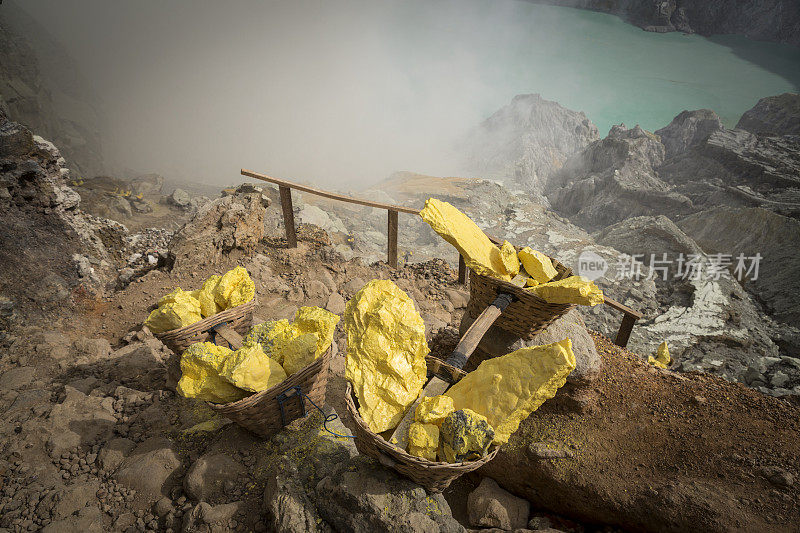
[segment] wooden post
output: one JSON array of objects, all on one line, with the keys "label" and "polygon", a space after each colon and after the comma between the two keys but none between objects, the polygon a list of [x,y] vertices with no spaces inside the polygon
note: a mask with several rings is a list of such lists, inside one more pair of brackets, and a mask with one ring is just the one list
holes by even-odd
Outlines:
[{"label": "wooden post", "polygon": [[398,248],[397,244],[398,232],[398,212],[393,210],[388,210],[388,256],[387,261],[389,265],[394,268],[397,268],[398,264]]},{"label": "wooden post", "polygon": [[459,253],[458,274],[458,282],[461,284],[466,285],[468,278],[468,270],[465,263],[463,257]]},{"label": "wooden post", "polygon": [[635,315],[625,314],[621,323],[615,342],[615,344],[621,347],[626,347],[634,325],[638,318]]},{"label": "wooden post", "polygon": [[295,225],[290,187],[281,185],[279,188],[281,203],[283,214],[287,241],[290,248],[293,248],[297,247],[297,241]]}]

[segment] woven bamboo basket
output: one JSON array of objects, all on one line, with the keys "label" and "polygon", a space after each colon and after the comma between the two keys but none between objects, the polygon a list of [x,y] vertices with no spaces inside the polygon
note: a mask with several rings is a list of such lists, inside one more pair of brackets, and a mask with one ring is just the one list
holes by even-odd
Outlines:
[{"label": "woven bamboo basket", "polygon": [[329,349],[302,370],[297,372],[281,383],[265,391],[259,392],[236,402],[222,404],[206,403],[214,410],[252,432],[263,437],[268,437],[282,429],[286,424],[303,417],[314,408],[300,392],[306,395],[315,403],[320,406],[324,403],[331,359],[336,352],[335,340]]},{"label": "woven bamboo basket", "polygon": [[233,308],[220,312],[188,326],[154,335],[179,356],[192,344],[199,342],[215,342],[216,335],[214,335],[213,328],[221,324],[226,323],[232,329],[241,335],[246,334],[252,324],[254,310],[256,303],[256,297],[253,297],[250,301]]},{"label": "woven bamboo basket", "polygon": [[[474,461],[459,463],[435,462],[411,455],[370,430],[360,415],[357,407],[358,402],[348,381],[345,400],[348,411],[354,422],[355,445],[359,452],[375,459],[385,466],[391,468],[433,492],[442,492],[456,479],[464,474],[475,470],[486,464],[494,458],[499,448],[494,445],[485,457]],[[429,372],[451,377],[454,382],[461,378],[466,373],[430,356],[426,360]]]},{"label": "woven bamboo basket", "polygon": [[[553,322],[575,307],[575,304],[553,304],[547,302],[530,291],[503,280],[479,274],[470,270],[469,280],[470,290],[470,298],[467,308],[467,313],[474,319],[493,302],[499,293],[508,293],[515,297],[494,324],[504,330],[518,335],[524,339],[529,339],[544,330]],[[551,281],[557,281],[573,275],[572,270],[554,259],[550,258],[558,273]]]}]

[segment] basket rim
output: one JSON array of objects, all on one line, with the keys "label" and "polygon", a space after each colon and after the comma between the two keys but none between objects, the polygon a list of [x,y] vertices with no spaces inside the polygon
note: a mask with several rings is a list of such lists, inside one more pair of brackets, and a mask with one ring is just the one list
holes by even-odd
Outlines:
[{"label": "basket rim", "polygon": [[361,417],[356,406],[357,399],[351,384],[348,379],[345,394],[346,404],[348,411],[353,418],[355,423],[360,426],[361,430],[367,433],[372,440],[376,441],[377,445],[383,447],[382,443],[389,447],[388,451],[394,454],[397,459],[406,464],[412,464],[432,470],[443,470],[456,471],[464,469],[471,471],[477,468],[476,465],[481,465],[491,460],[500,449],[500,445],[491,444],[487,455],[479,459],[473,461],[454,463],[439,461],[431,461],[424,458],[412,455],[394,444],[384,439],[379,435],[373,432],[366,424]]},{"label": "basket rim", "polygon": [[[326,351],[306,366],[296,372],[278,384],[268,389],[254,393],[234,402],[222,403],[205,402],[213,409],[224,409],[240,407],[267,396],[277,395],[294,386],[286,384],[294,377],[302,374],[315,365],[321,366],[332,357],[332,345]],[[288,387],[283,390],[278,390],[282,387]]]},{"label": "basket rim", "polygon": [[246,313],[254,308],[256,304],[257,297],[255,295],[252,299],[244,303],[229,309],[225,310],[183,327],[159,333],[154,333],[154,335],[161,340],[171,340],[186,334],[191,330],[203,331],[211,328],[240,312]]}]

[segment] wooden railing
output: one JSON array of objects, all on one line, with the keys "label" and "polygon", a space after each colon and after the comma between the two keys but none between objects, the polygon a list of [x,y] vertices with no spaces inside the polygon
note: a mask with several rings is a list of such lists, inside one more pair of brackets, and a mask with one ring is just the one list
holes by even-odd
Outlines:
[{"label": "wooden railing", "polygon": [[[288,247],[297,247],[296,230],[291,193],[292,189],[326,198],[353,204],[387,210],[387,215],[388,232],[387,263],[395,269],[398,265],[398,213],[405,213],[419,216],[419,210],[411,208],[356,198],[318,189],[241,168],[241,175],[278,185]],[[637,320],[643,318],[641,314],[618,302],[606,297],[605,304],[614,309],[624,314],[618,333],[614,342],[621,347],[626,346],[633,328]],[[465,285],[468,281],[468,270],[462,256],[459,253],[458,282]],[[498,240],[490,236],[491,241],[499,244]]]}]

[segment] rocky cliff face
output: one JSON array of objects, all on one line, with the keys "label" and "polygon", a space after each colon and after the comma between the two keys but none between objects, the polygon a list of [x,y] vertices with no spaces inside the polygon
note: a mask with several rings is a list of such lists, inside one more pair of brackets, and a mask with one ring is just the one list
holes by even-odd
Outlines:
[{"label": "rocky cliff face", "polygon": [[680,31],[705,35],[720,34],[742,34],[754,39],[800,45],[800,4],[793,0],[767,0],[756,2],[744,0],[534,0],[528,1],[593,10],[618,15],[625,20],[642,28],[647,31],[662,32]]},{"label": "rocky cliff face", "polygon": [[750,110],[745,112],[735,127],[758,135],[771,136],[800,135],[800,95],[791,93],[785,93],[780,95],[763,98]]},{"label": "rocky cliff face", "polygon": [[597,127],[581,112],[569,110],[554,102],[546,100],[537,94],[517,95],[509,105],[502,108],[482,123],[465,141],[464,152],[467,156],[467,168],[477,175],[500,180],[510,187],[517,185],[533,193],[541,200],[549,176],[563,165],[567,158],[599,138]]},{"label": "rocky cliff face", "polygon": [[49,38],[44,30],[13,2],[5,2],[0,9],[0,54],[4,58],[0,65],[0,106],[11,119],[21,123],[54,142],[63,152],[69,167],[77,177],[90,177],[102,172],[103,168],[102,146],[96,100],[86,82],[81,79],[74,61],[66,55],[61,47]]},{"label": "rocky cliff face", "polygon": [[61,305],[70,303],[76,294],[87,295],[102,291],[116,276],[114,266],[124,246],[125,227],[112,221],[93,217],[82,212],[78,207],[81,199],[66,183],[69,173],[65,161],[53,144],[33,134],[27,128],[10,120],[0,111],[0,239],[3,243],[0,253],[0,262],[4,267],[0,272],[0,296],[10,307],[22,309],[33,314],[51,311]]}]

